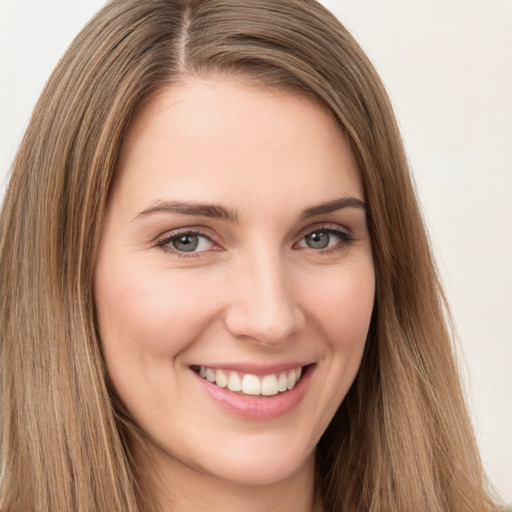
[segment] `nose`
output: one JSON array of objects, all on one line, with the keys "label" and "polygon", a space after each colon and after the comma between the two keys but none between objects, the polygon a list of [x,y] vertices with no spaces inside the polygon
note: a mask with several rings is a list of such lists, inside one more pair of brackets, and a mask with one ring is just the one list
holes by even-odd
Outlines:
[{"label": "nose", "polygon": [[265,255],[245,262],[236,274],[235,280],[229,283],[233,290],[230,294],[232,298],[225,314],[225,323],[228,330],[233,336],[260,344],[269,347],[277,347],[296,333],[303,329],[305,324],[305,315],[297,300],[293,279],[278,256]]}]

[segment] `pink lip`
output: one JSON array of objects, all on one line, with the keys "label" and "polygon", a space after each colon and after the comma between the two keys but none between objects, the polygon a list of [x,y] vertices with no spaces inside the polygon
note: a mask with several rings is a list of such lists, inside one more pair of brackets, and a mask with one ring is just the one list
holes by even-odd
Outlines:
[{"label": "pink lip", "polygon": [[[291,390],[272,396],[254,396],[233,392],[226,388],[221,388],[201,377],[195,372],[193,372],[199,383],[212,399],[220,406],[229,413],[242,418],[253,420],[269,420],[277,418],[291,412],[300,402],[306,393],[308,384],[315,369],[315,365],[311,365],[306,370],[297,385]],[[258,373],[261,375],[272,373],[267,365],[264,373]],[[258,375],[253,369],[249,372],[244,369],[243,373],[252,373]],[[242,371],[241,367],[237,365],[233,371]],[[214,367],[225,369],[230,369],[225,366],[216,366]],[[289,365],[284,369],[290,369]],[[277,370],[276,372],[285,370]]]}]

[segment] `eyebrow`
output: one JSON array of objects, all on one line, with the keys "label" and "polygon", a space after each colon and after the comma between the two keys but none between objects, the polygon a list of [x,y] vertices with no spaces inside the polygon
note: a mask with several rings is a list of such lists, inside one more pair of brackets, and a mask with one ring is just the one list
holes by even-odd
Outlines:
[{"label": "eyebrow", "polygon": [[357,208],[366,210],[366,203],[362,200],[355,197],[343,197],[335,200],[322,203],[319,205],[306,209],[301,215],[301,220],[305,220],[318,215],[330,213],[346,208]]},{"label": "eyebrow", "polygon": [[167,201],[157,200],[150,207],[138,213],[134,219],[134,221],[142,217],[155,213],[167,212],[168,213],[176,213],[186,215],[199,216],[227,220],[231,222],[236,222],[238,219],[237,213],[234,211],[218,205],[203,203],[176,201]]},{"label": "eyebrow", "polygon": [[[134,221],[142,217],[156,213],[176,213],[185,215],[198,216],[226,220],[234,223],[238,221],[238,216],[236,211],[218,205],[203,203],[176,201],[169,201],[157,200],[148,208],[140,212],[134,217]],[[300,216],[301,220],[305,220],[318,215],[329,213],[346,208],[355,208],[366,209],[366,203],[358,198],[352,197],[343,197],[331,201],[325,202],[313,207],[306,209]]]}]

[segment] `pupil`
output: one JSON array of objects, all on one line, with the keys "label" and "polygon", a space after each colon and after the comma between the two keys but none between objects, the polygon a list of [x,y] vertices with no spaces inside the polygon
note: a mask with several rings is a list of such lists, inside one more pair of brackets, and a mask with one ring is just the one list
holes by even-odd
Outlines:
[{"label": "pupil", "polygon": [[306,237],[306,241],[309,247],[317,249],[322,249],[327,247],[329,243],[329,237],[328,233],[322,232],[316,232],[312,233]]},{"label": "pupil", "polygon": [[179,251],[186,252],[190,252],[194,251],[197,247],[199,242],[197,235],[183,235],[174,240],[173,243],[174,248]]}]

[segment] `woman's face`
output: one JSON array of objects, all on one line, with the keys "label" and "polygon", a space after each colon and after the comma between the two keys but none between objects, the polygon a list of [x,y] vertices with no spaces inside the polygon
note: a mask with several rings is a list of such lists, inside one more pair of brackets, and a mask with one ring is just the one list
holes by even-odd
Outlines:
[{"label": "woman's face", "polygon": [[239,483],[274,483],[313,467],[315,447],[354,380],[361,361],[374,301],[374,270],[362,188],[347,141],[327,112],[309,100],[284,92],[254,87],[221,78],[193,81],[160,92],[137,114],[124,144],[104,226],[94,278],[100,334],[109,375],[124,404],[147,435],[148,446],[160,467],[182,474],[200,473]]}]

